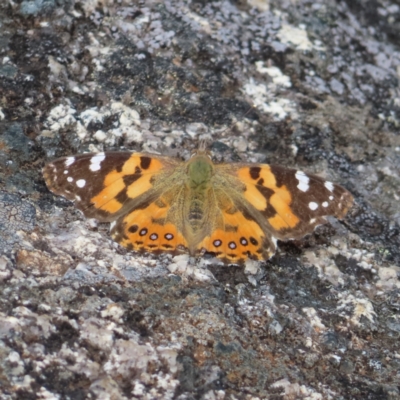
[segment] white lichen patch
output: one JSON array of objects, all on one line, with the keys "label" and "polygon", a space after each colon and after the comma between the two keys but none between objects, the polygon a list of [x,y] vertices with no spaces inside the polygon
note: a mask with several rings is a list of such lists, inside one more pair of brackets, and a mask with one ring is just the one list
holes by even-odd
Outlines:
[{"label": "white lichen patch", "polygon": [[400,280],[399,282],[400,269],[397,265],[392,265],[388,267],[379,267],[378,272],[379,279],[376,283],[376,287],[381,290],[390,291],[388,290],[400,289]]},{"label": "white lichen patch", "polygon": [[[396,265],[392,265],[380,266],[376,259],[375,253],[369,250],[365,249],[356,249],[350,249],[345,252],[340,252],[348,257],[357,262],[357,267],[364,270],[370,271],[378,276],[379,279],[375,282],[375,288],[379,290],[386,291],[393,290],[400,287],[400,283],[398,277],[400,273],[400,268]],[[333,244],[339,243],[335,240]]]},{"label": "white lichen patch", "polygon": [[208,133],[208,129],[206,125],[203,123],[190,123],[185,125],[185,132],[193,139],[201,135],[207,134]]},{"label": "white lichen patch", "polygon": [[61,396],[52,392],[48,390],[43,386],[37,391],[37,399],[50,400],[60,400],[61,398]]},{"label": "white lichen patch", "polygon": [[120,102],[113,102],[111,105],[111,112],[114,114],[119,114],[120,118],[119,119],[121,124],[125,126],[135,125],[139,126],[141,125],[141,121],[139,113],[136,110],[129,107]]},{"label": "white lichen patch", "polygon": [[12,331],[17,332],[17,333],[21,331],[20,323],[18,318],[11,316],[7,316],[7,315],[0,312],[0,338],[3,338],[8,336]]},{"label": "white lichen patch", "polygon": [[233,141],[233,147],[240,152],[246,152],[246,149],[247,151],[249,145],[249,141],[243,137],[241,137],[234,140]]},{"label": "white lichen patch", "polygon": [[[89,139],[88,135],[91,124],[103,124],[107,118],[112,117],[116,118],[118,122],[110,129],[106,131],[98,130],[94,133],[94,137],[100,142],[110,145],[114,145],[117,139],[123,137],[127,143],[138,142],[143,142],[143,134],[138,128],[141,124],[140,114],[135,110],[129,107],[120,102],[113,102],[100,108],[96,107],[84,110],[78,115],[76,115],[76,110],[70,106],[61,104],[53,108],[49,114],[45,125],[52,133],[56,133],[62,129],[70,125],[75,125],[75,131],[80,140]],[[49,136],[46,132],[44,136]]]},{"label": "white lichen patch", "polygon": [[304,307],[302,310],[306,315],[308,318],[311,325],[315,330],[317,333],[321,333],[327,329],[325,325],[322,322],[318,315],[316,310],[314,308],[310,307]]},{"label": "white lichen patch", "polygon": [[8,363],[11,368],[10,373],[14,376],[18,376],[23,374],[25,369],[24,368],[24,363],[21,358],[18,352],[14,351],[11,351],[5,359],[6,366]]},{"label": "white lichen patch", "polygon": [[304,51],[309,51],[313,49],[323,51],[324,48],[319,41],[314,44],[309,40],[305,25],[302,24],[297,27],[287,24],[283,24],[277,35],[281,42],[285,44],[294,46],[297,50]]},{"label": "white lichen patch", "polygon": [[250,275],[254,275],[258,273],[260,268],[261,262],[255,260],[247,259],[245,262],[245,273]]},{"label": "white lichen patch", "polygon": [[281,70],[274,66],[265,66],[263,61],[255,61],[256,70],[261,74],[268,75],[269,80],[257,82],[252,78],[244,85],[242,91],[251,98],[255,106],[260,110],[267,113],[272,114],[275,120],[282,120],[289,116],[293,118],[297,116],[295,104],[291,101],[280,94],[281,90],[291,87],[291,82],[289,77],[283,74]]},{"label": "white lichen patch", "polygon": [[56,58],[50,55],[48,58],[48,65],[50,72],[50,80],[55,81],[59,79],[59,78],[63,78],[67,77],[67,71],[65,66],[57,61]]},{"label": "white lichen patch", "polygon": [[345,283],[344,275],[339,269],[334,261],[331,257],[332,253],[337,254],[337,248],[329,249],[309,250],[304,252],[304,259],[306,260],[305,264],[312,265],[317,269],[319,277],[327,280],[335,286],[342,285]]},{"label": "white lichen patch", "polygon": [[201,259],[197,260],[191,257],[187,254],[181,254],[173,257],[172,262],[167,265],[169,271],[174,274],[178,274],[186,278],[191,278],[200,281],[209,281],[215,279],[211,272],[206,268],[206,264],[205,260]]},{"label": "white lichen patch", "polygon": [[11,271],[12,265],[9,259],[4,256],[1,256],[0,259],[0,282],[7,280],[11,275]]},{"label": "white lichen patch", "polygon": [[287,99],[280,97],[275,98],[274,94],[266,84],[262,83],[257,83],[252,77],[243,87],[242,91],[251,98],[255,106],[260,110],[267,113],[272,114],[275,120],[282,120],[289,116],[295,118],[297,114],[295,106],[295,103]]},{"label": "white lichen patch", "polygon": [[274,389],[281,388],[282,390],[281,396],[286,400],[293,399],[297,399],[320,400],[332,400],[336,398],[325,391],[324,393],[320,393],[309,387],[296,383],[292,383],[287,379],[282,379],[275,382],[269,386]]},{"label": "white lichen patch", "polygon": [[[24,358],[19,352],[7,347],[2,348],[3,365],[7,367],[8,372],[14,379],[15,388],[29,387],[30,380],[26,378],[27,371],[24,359],[29,359],[29,368],[39,374],[50,368],[62,368],[65,377],[78,373],[85,376],[91,381],[90,390],[100,396],[113,394],[120,398],[121,378],[130,380],[134,376],[136,380],[133,386],[132,395],[142,399],[164,398],[172,399],[179,383],[175,376],[178,372],[180,366],[177,359],[181,346],[175,339],[173,344],[153,345],[150,340],[143,342],[139,341],[139,335],[129,331],[125,332],[123,328],[115,323],[97,317],[82,318],[71,320],[64,316],[53,317],[53,322],[57,322],[59,327],[63,326],[67,328],[72,335],[79,332],[79,337],[71,348],[65,341],[59,350],[55,349],[48,353],[42,344],[44,339],[48,339],[49,335],[44,331],[58,333],[57,327],[42,318],[48,319],[47,315],[40,315],[22,307],[16,308],[17,319],[0,314],[1,332],[7,335],[16,332],[24,332],[32,342],[24,348]],[[85,314],[93,315],[101,304],[108,300],[93,296],[87,298],[87,301],[79,306],[79,311]],[[89,347],[99,350],[104,358],[102,365],[91,359]],[[53,300],[67,300],[68,293],[64,293],[66,288],[62,288],[56,293],[48,293]],[[54,398],[50,392],[41,392],[40,398]],[[125,335],[128,339],[116,339],[115,332]],[[71,290],[71,296],[76,294]],[[49,327],[43,329],[43,324]]]},{"label": "white lichen patch", "polygon": [[108,305],[105,309],[101,311],[101,317],[104,318],[110,318],[117,322],[119,322],[120,321],[122,316],[124,315],[125,311],[119,304],[113,303]]},{"label": "white lichen patch", "polygon": [[[371,271],[372,273],[376,273],[378,268],[375,258],[375,254],[369,250],[358,248],[350,248],[348,245],[348,241],[345,236],[343,237],[335,237],[331,242],[330,246],[323,248],[316,249],[304,252],[304,261],[306,265],[313,266],[318,270],[319,278],[327,280],[335,286],[343,285],[349,277],[348,273],[343,273],[338,267],[335,261],[335,258],[340,255],[348,259],[348,263],[358,268]],[[359,246],[370,247],[370,244],[364,242],[355,235],[351,236],[351,240],[359,242]]]},{"label": "white lichen patch", "polygon": [[[20,257],[23,270],[29,268],[34,264],[38,272],[34,271],[37,275],[41,274],[54,275],[58,276],[63,275],[64,280],[85,284],[97,282],[123,281],[136,282],[149,278],[155,278],[168,275],[168,271],[165,267],[163,261],[146,254],[140,255],[134,252],[123,254],[118,254],[119,245],[105,233],[101,233],[93,230],[92,226],[85,221],[75,221],[60,229],[58,225],[63,215],[56,212],[50,216],[54,229],[53,233],[47,235],[44,239],[53,250],[57,252],[57,256],[32,256],[32,251],[27,253],[21,253]],[[80,261],[75,263],[69,254],[73,255]]]},{"label": "white lichen patch", "polygon": [[160,357],[166,361],[169,367],[169,371],[172,373],[176,373],[178,371],[179,365],[178,360],[177,362],[178,352],[181,348],[180,343],[176,343],[172,346],[174,347],[168,346],[159,346],[157,347],[157,351],[160,355]]},{"label": "white lichen patch", "polygon": [[102,71],[103,69],[103,59],[99,56],[105,56],[109,54],[112,50],[110,46],[101,45],[95,35],[91,32],[89,32],[87,36],[90,42],[90,44],[85,46],[85,49],[89,51],[92,57],[92,62],[97,71]]},{"label": "white lichen patch", "polygon": [[97,318],[90,318],[82,322],[80,332],[80,338],[88,342],[93,346],[100,348],[105,351],[110,351],[114,343],[113,338],[113,331],[107,326],[108,322],[103,321]]},{"label": "white lichen patch", "polygon": [[99,124],[103,123],[104,119],[109,115],[107,112],[103,112],[99,110],[95,107],[96,108],[91,108],[85,110],[79,114],[79,118],[81,122],[86,128],[92,123]]},{"label": "white lichen patch", "polygon": [[[59,250],[65,251],[68,253],[76,253],[82,261],[89,261],[91,256],[95,253],[99,251],[99,245],[102,240],[102,235],[96,232],[93,232],[87,229],[84,223],[80,221],[72,222],[67,229],[58,232],[58,234],[49,238],[50,243],[54,244]],[[104,250],[111,249],[111,242],[109,243],[104,243]]]},{"label": "white lichen patch", "polygon": [[113,117],[117,117],[118,123],[116,127],[106,131],[100,130],[96,131],[94,135],[96,139],[109,145],[114,145],[116,140],[121,137],[124,137],[127,143],[144,141],[142,132],[137,129],[141,124],[140,114],[136,110],[129,107],[120,102],[112,102],[112,104],[101,107],[101,109],[93,108],[82,112],[79,117],[85,127],[88,127],[91,122],[102,124],[106,118]]},{"label": "white lichen patch", "polygon": [[189,256],[187,255],[178,255],[173,257],[173,262],[171,263],[167,266],[168,270],[172,273],[181,273],[186,272],[189,268]]},{"label": "white lichen patch", "polygon": [[[53,331],[53,327],[48,316],[44,314],[45,315],[39,315],[33,312],[26,307],[20,306],[14,309],[14,315],[20,319],[21,327],[27,334],[29,330],[28,326],[36,325],[36,327],[29,332],[32,336],[32,340],[40,340],[40,338],[48,338]],[[32,320],[34,321],[34,324],[31,324]]]},{"label": "white lichen patch", "polygon": [[247,3],[251,6],[256,8],[261,12],[265,12],[269,11],[270,7],[270,1],[268,0],[248,0]]},{"label": "white lichen patch", "polygon": [[76,119],[75,115],[77,111],[68,104],[60,104],[50,110],[49,114],[45,123],[46,126],[52,131],[58,131],[68,126],[76,123]]},{"label": "white lichen patch", "polygon": [[94,394],[97,399],[124,399],[126,398],[121,391],[117,382],[117,381],[113,379],[109,376],[103,376],[93,382],[90,386],[90,392]]},{"label": "white lichen patch", "polygon": [[341,293],[339,303],[338,310],[341,316],[345,318],[354,325],[360,325],[360,321],[362,317],[366,318],[372,323],[376,322],[373,320],[376,316],[372,303],[368,299],[364,297],[362,293],[359,293],[360,297],[356,297],[349,293]]},{"label": "white lichen patch", "polygon": [[104,365],[104,371],[112,377],[118,378],[122,377],[129,378],[136,375],[140,379],[134,387],[132,395],[145,395],[140,398],[148,398],[145,394],[149,390],[143,386],[152,385],[151,391],[155,398],[164,394],[163,398],[171,398],[175,390],[179,383],[174,377],[173,373],[164,373],[160,371],[157,373],[150,373],[149,366],[151,363],[151,369],[161,369],[164,359],[169,365],[171,362],[175,365],[177,353],[176,349],[167,350],[167,347],[163,347],[158,350],[149,342],[142,344],[134,339],[125,340],[119,339],[114,341],[108,360]]},{"label": "white lichen patch", "polygon": [[104,142],[107,138],[107,134],[103,130],[99,130],[95,132],[94,137],[99,143]]},{"label": "white lichen patch", "polygon": [[[87,352],[82,348],[70,348],[64,345],[56,356],[58,361],[62,364],[64,364],[64,360],[73,360],[73,363],[68,363],[68,369],[69,371],[81,374],[92,380],[96,380],[101,372],[100,365],[96,362],[92,360],[87,356]],[[67,321],[72,325],[71,320]],[[76,329],[80,329],[79,325]]]},{"label": "white lichen patch", "polygon": [[276,87],[283,87],[288,88],[292,86],[291,81],[289,76],[283,74],[281,70],[278,68],[274,66],[268,67],[266,67],[264,62],[262,61],[257,61],[255,63],[257,71],[260,73],[268,75],[271,78],[272,84],[276,85]]}]

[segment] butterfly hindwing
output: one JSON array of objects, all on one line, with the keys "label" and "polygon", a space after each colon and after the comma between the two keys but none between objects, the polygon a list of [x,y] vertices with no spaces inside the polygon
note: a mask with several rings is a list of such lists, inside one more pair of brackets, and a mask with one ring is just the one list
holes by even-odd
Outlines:
[{"label": "butterfly hindwing", "polygon": [[257,222],[246,218],[237,208],[234,212],[225,210],[221,211],[223,221],[223,225],[213,230],[210,235],[205,237],[198,246],[198,253],[207,252],[213,253],[217,257],[229,262],[238,263],[242,262],[249,258],[254,260],[269,259],[274,253],[276,248],[274,241],[270,235],[265,233]]},{"label": "butterfly hindwing", "polygon": [[168,252],[174,254],[182,253],[188,251],[188,245],[186,240],[178,228],[178,225],[170,220],[171,216],[171,206],[164,201],[159,200],[147,203],[125,215],[121,216],[111,229],[111,236],[119,243],[130,250],[152,252]]}]

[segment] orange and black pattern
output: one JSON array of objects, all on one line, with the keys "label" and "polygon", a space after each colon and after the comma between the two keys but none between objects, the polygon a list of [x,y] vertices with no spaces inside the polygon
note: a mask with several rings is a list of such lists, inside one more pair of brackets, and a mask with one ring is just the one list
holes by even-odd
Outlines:
[{"label": "orange and black pattern", "polygon": [[[58,159],[46,165],[43,172],[46,183],[51,191],[72,201],[87,217],[96,218],[100,221],[111,222],[111,235],[116,241],[130,250],[148,252],[188,253],[195,256],[211,253],[229,263],[239,263],[249,259],[266,260],[275,253],[277,239],[283,240],[300,238],[312,232],[316,226],[326,223],[326,216],[344,217],[353,203],[353,196],[343,187],[302,171],[269,164],[214,164],[205,150],[199,150],[189,161],[183,162],[171,158],[142,153],[120,152],[110,152],[72,156]],[[199,167],[200,174],[192,176],[190,171]]]}]

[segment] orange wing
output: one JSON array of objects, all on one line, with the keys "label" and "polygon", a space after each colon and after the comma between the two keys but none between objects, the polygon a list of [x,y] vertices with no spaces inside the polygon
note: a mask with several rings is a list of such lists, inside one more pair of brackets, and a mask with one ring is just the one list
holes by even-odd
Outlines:
[{"label": "orange wing", "polygon": [[227,262],[240,263],[249,258],[256,260],[269,259],[274,253],[276,249],[276,240],[268,234],[265,233],[257,222],[246,218],[243,213],[237,210],[234,212],[227,212],[225,209],[222,213],[223,222],[222,226],[216,229],[202,240],[197,247],[198,254],[209,252]]},{"label": "orange wing", "polygon": [[220,213],[216,224],[211,231],[199,244],[197,249],[200,254],[205,251],[214,253],[218,257],[230,262],[240,262],[248,258],[260,260],[270,258],[275,252],[277,239],[287,239],[300,238],[312,232],[316,226],[327,222],[325,217],[331,215],[340,219],[344,217],[353,202],[353,197],[349,192],[340,186],[325,180],[315,175],[307,174],[298,170],[264,164],[223,164],[215,166],[215,175],[213,179],[214,196],[218,201],[217,207]]},{"label": "orange wing", "polygon": [[312,232],[316,226],[326,223],[326,216],[333,216],[342,219],[353,204],[353,196],[344,188],[315,175],[296,170],[274,165],[260,164],[245,165],[241,164],[233,164],[221,166],[232,175],[236,177],[242,185],[241,192],[244,200],[242,205],[253,219],[259,223],[263,231],[271,234],[277,238],[283,240],[300,238]]},{"label": "orange wing", "polygon": [[147,204],[121,217],[111,228],[111,235],[117,242],[131,250],[140,251],[154,252],[158,253],[163,252],[168,252],[173,254],[184,253],[188,251],[188,245],[186,240],[179,229],[177,224],[170,221],[168,217],[172,207],[161,199]]},{"label": "orange wing", "polygon": [[219,174],[217,169],[211,187],[212,187],[210,197],[214,202],[213,206],[208,207],[215,212],[209,215],[208,226],[205,226],[203,232],[205,233],[196,247],[196,253],[199,255],[206,252],[212,253],[217,257],[227,262],[239,263],[244,261],[249,258],[255,260],[268,259],[273,255],[276,249],[276,241],[260,224],[257,220],[251,216],[243,203],[243,184],[230,176],[225,174]]},{"label": "orange wing", "polygon": [[164,177],[170,174],[180,164],[176,160],[166,157],[160,157],[149,154],[125,152],[109,152],[105,153],[82,154],[75,156],[61,158],[47,164],[44,168],[43,173],[48,188],[57,195],[61,195],[74,202],[79,209],[88,217],[95,218],[101,221],[112,221],[151,198],[156,197]]}]

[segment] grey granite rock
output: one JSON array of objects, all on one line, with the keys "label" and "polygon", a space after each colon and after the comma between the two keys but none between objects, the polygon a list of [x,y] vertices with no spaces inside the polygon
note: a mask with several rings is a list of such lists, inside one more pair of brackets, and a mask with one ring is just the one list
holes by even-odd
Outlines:
[{"label": "grey granite rock", "polygon": [[[0,6],[0,399],[400,399],[400,228],[400,138],[399,134],[400,8],[396,2],[366,0],[330,2],[249,0],[244,2],[224,1],[74,1],[5,1]],[[190,260],[186,257],[140,255],[124,250],[110,239],[107,226],[83,218],[70,203],[47,192],[41,173],[42,165],[55,157],[88,151],[126,149],[152,151],[187,158],[202,138],[208,140],[215,160],[279,163],[315,172],[349,188],[357,201],[344,222],[332,221],[304,239],[280,244],[277,254],[266,263],[224,267],[212,259]]]}]

